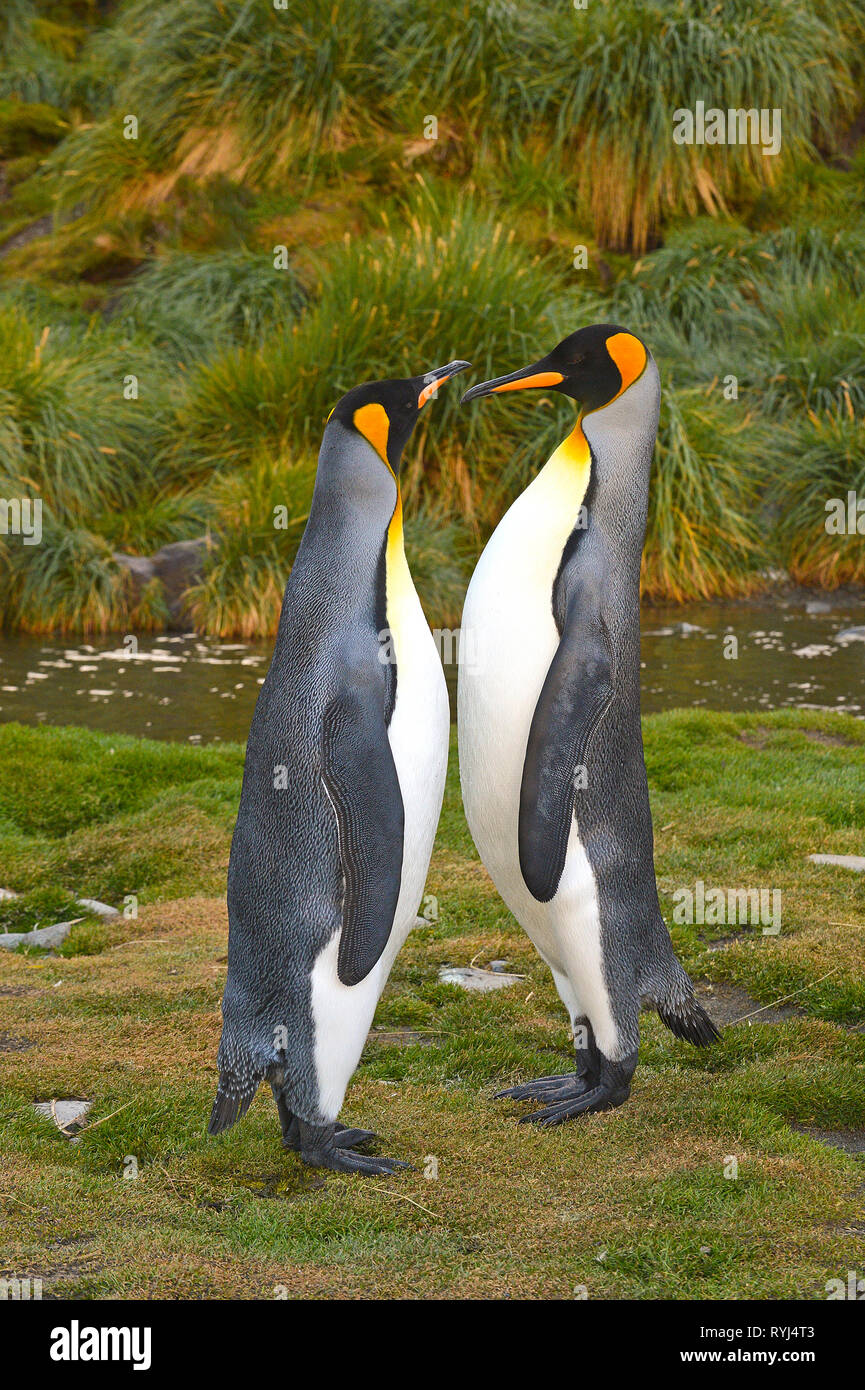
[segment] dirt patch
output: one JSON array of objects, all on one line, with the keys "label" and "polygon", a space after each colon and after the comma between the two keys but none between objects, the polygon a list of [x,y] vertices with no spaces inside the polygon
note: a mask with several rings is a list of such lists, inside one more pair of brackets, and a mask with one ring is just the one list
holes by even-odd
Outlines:
[{"label": "dirt patch", "polygon": [[761,750],[765,747],[771,735],[771,730],[763,727],[752,730],[745,730],[740,732],[738,736],[740,740],[750,747]]},{"label": "dirt patch", "polygon": [[0,996],[9,997],[17,997],[38,992],[34,987],[22,985],[5,985],[0,987]]},{"label": "dirt patch", "polygon": [[16,1037],[4,1032],[0,1032],[0,1052],[23,1052],[35,1048],[36,1044],[32,1041],[24,1037]]},{"label": "dirt patch", "polygon": [[865,1154],[865,1129],[843,1130],[829,1130],[792,1123],[789,1128],[827,1146],[838,1149],[848,1154]]},{"label": "dirt patch", "polygon": [[806,738],[813,742],[828,746],[839,747],[847,747],[856,746],[853,740],[846,739],[833,734],[829,734],[819,730],[802,730]]},{"label": "dirt patch", "polygon": [[718,982],[700,982],[695,985],[695,993],[714,1023],[720,1027],[728,1027],[741,1022],[745,1027],[752,1023],[780,1024],[792,1018],[805,1016],[804,1011],[790,1004],[762,1006],[743,989],[734,985]]}]

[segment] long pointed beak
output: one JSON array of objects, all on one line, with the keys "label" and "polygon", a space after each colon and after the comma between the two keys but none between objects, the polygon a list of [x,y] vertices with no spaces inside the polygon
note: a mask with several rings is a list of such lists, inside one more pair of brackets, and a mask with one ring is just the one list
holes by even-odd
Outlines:
[{"label": "long pointed beak", "polygon": [[506,375],[475,385],[464,394],[461,400],[461,405],[480,397],[496,393],[533,388],[551,388],[561,383],[564,379],[561,373],[547,369],[542,361]]},{"label": "long pointed beak", "polygon": [[418,398],[418,410],[431,398],[435,396],[440,385],[451,377],[471,366],[470,362],[462,360],[454,360],[454,361],[425,373],[422,379],[424,383]]}]

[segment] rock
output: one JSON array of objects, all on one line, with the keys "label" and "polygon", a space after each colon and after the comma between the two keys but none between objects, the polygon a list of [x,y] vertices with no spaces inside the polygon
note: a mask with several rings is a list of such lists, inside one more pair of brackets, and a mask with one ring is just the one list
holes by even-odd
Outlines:
[{"label": "rock", "polygon": [[177,542],[164,546],[151,557],[137,556],[119,552],[113,553],[113,559],[128,570],[133,582],[133,598],[137,601],[146,585],[155,578],[162,583],[168,614],[168,626],[170,630],[186,630],[189,625],[184,616],[184,597],[186,590],[199,580],[203,572],[203,558],[211,542],[206,535],[195,539]]},{"label": "rock", "polygon": [[0,888],[0,901],[7,901],[15,899],[20,895],[17,892],[4,888]]},{"label": "rock", "polygon": [[94,899],[84,898],[76,899],[77,905],[85,908],[90,912],[102,917],[111,918],[118,916],[119,914],[118,910],[111,906]]},{"label": "rock", "polygon": [[685,636],[704,631],[703,628],[685,621],[675,623],[674,630],[677,634]]},{"label": "rock", "polygon": [[813,615],[823,614],[831,612],[831,605],[825,601],[819,600],[812,600],[807,602],[805,608],[806,614]]},{"label": "rock", "polygon": [[204,558],[210,542],[206,535],[192,540],[182,541],[167,545],[153,555],[151,562],[155,575],[160,579],[163,585],[169,618],[169,627],[175,629],[188,627],[188,620],[184,620],[184,594],[187,589],[200,580],[203,573]]},{"label": "rock", "polygon": [[837,866],[855,872],[865,872],[865,856],[851,855],[811,854],[807,858],[813,863]]},{"label": "rock", "polygon": [[133,593],[135,601],[137,602],[144,588],[154,578],[155,572],[152,562],[149,558],[127,554],[122,552],[113,552],[112,559],[128,571],[132,580]]},{"label": "rock", "polygon": [[855,641],[865,642],[865,626],[855,626],[841,631],[837,634],[834,639],[836,643],[845,644]]},{"label": "rock", "polygon": [[77,1099],[62,1099],[45,1102],[34,1103],[34,1108],[37,1113],[53,1121],[65,1136],[71,1139],[73,1135],[67,1132],[74,1128],[80,1128],[82,1121],[92,1106],[92,1101]]},{"label": "rock", "polygon": [[467,991],[487,992],[510,986],[525,978],[520,975],[482,970],[474,967],[457,967],[441,966],[437,975],[441,982],[455,985]]},{"label": "rock", "polygon": [[24,933],[0,933],[0,948],[14,950],[19,946],[24,945],[50,949],[62,943],[75,923],[74,921],[67,921],[40,928]]},{"label": "rock", "polygon": [[497,973],[505,973],[508,962],[505,960],[493,960],[490,964],[490,971]]}]

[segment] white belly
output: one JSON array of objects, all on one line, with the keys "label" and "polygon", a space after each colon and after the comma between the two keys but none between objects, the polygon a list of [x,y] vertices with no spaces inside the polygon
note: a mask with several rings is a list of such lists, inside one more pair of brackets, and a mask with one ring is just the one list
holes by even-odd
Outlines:
[{"label": "white belly", "polygon": [[393,599],[389,586],[388,613],[397,670],[396,700],[388,734],[400,785],[404,810],[404,836],[400,894],[388,943],[376,966],[357,986],[344,986],[336,975],[340,936],[339,932],[317,958],[312,977],[312,1003],[315,1026],[315,1057],[322,1118],[335,1119],[342,1105],[347,1086],[359,1060],[378,1001],[396,957],[412,926],[422,897],[442,803],[447,765],[449,734],[449,704],[444,674],[434,641],[406,568]]},{"label": "white belly", "polygon": [[580,437],[563,456],[567,441],[507,513],[484,550],[470,584],[463,615],[458,704],[460,774],[465,812],[476,847],[501,896],[552,969],[556,985],[571,1018],[589,1016],[602,1051],[616,1057],[617,1036],[603,973],[596,885],[575,821],[571,828],[564,871],[553,900],[541,904],[528,892],[519,867],[518,830],[520,786],[532,717],[559,639],[550,601],[564,546],[577,520],[588,479],[588,465]]}]

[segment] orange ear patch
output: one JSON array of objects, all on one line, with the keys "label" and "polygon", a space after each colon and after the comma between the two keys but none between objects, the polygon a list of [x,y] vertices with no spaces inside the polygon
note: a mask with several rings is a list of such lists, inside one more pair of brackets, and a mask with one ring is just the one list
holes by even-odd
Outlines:
[{"label": "orange ear patch", "polygon": [[377,403],[370,403],[359,408],[354,412],[353,423],[360,433],[366,438],[388,467],[387,449],[389,429],[389,419],[383,406]]},{"label": "orange ear patch", "polygon": [[561,373],[555,372],[542,372],[494,387],[492,393],[497,393],[522,389],[550,387],[560,384],[564,379]]},{"label": "orange ear patch", "polygon": [[640,375],[645,367],[647,360],[646,350],[641,342],[631,334],[623,332],[611,336],[606,341],[607,351],[620,372],[622,385],[614,400],[623,393]]}]

